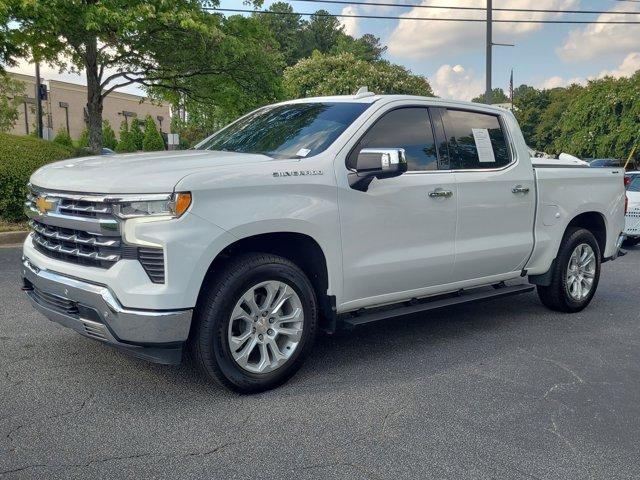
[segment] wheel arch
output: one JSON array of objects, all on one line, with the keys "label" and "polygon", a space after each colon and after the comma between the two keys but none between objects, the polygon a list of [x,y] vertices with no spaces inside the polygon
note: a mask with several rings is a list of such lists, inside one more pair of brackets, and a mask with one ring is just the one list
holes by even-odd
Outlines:
[{"label": "wheel arch", "polygon": [[330,282],[328,261],[324,251],[316,239],[305,233],[289,231],[277,231],[250,235],[236,240],[222,249],[210,263],[200,289],[198,297],[198,304],[207,284],[214,279],[217,272],[233,257],[249,252],[267,253],[280,256],[293,262],[304,272],[312,284],[317,297],[320,313],[320,327],[332,333],[335,329],[335,296],[329,294],[329,288]]},{"label": "wheel arch", "polygon": [[555,254],[547,271],[541,274],[533,275],[528,275],[529,282],[536,285],[547,286],[551,284],[552,272],[554,271],[557,261],[557,257],[563,241],[566,236],[568,231],[573,228],[583,228],[591,232],[595,237],[599,247],[601,256],[600,260],[604,261],[607,238],[607,231],[606,218],[602,213],[595,211],[587,211],[576,215],[569,221],[555,250]]},{"label": "wheel arch", "polygon": [[563,235],[563,239],[570,228],[583,228],[591,232],[595,237],[601,252],[601,260],[603,260],[605,252],[607,239],[607,232],[606,217],[598,211],[588,211],[575,216],[568,224]]}]

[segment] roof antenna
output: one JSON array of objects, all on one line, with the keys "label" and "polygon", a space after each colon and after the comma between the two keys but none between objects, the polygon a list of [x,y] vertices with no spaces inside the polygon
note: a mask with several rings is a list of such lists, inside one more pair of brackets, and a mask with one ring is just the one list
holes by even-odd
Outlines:
[{"label": "roof antenna", "polygon": [[364,98],[372,96],[376,96],[374,92],[369,92],[368,87],[366,86],[361,86],[355,94],[354,97],[356,99]]}]

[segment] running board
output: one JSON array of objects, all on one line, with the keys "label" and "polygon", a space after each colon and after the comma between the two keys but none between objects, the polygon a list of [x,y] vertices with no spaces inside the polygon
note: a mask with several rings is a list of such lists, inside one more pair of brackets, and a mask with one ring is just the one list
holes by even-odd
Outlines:
[{"label": "running board", "polygon": [[439,296],[434,299],[417,300],[412,302],[405,302],[395,307],[376,309],[371,311],[363,310],[344,315],[340,320],[348,328],[368,323],[417,313],[432,310],[458,305],[481,301],[490,300],[531,292],[535,289],[535,285],[525,284],[511,286],[504,286],[498,285],[477,291],[473,290],[469,291],[463,291],[445,296]]}]

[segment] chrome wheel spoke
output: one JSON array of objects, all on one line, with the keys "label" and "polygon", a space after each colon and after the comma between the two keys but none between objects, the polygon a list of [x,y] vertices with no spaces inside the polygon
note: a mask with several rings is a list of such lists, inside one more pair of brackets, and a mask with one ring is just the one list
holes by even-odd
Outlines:
[{"label": "chrome wheel spoke", "polygon": [[274,303],[272,310],[272,314],[277,314],[280,310],[285,304],[294,294],[293,290],[288,286],[283,284],[283,286],[280,291]]},{"label": "chrome wheel spoke", "polygon": [[288,323],[295,322],[301,320],[302,314],[302,309],[298,307],[295,311],[288,315],[282,316],[276,316],[274,320],[274,325],[280,325],[284,323]]},{"label": "chrome wheel spoke", "polygon": [[245,367],[248,365],[249,358],[252,352],[258,343],[257,338],[252,338],[247,344],[240,352],[233,354],[234,359],[242,366]]},{"label": "chrome wheel spoke", "polygon": [[302,329],[300,328],[278,328],[275,330],[279,335],[283,335],[294,341],[299,341],[301,337]]},{"label": "chrome wheel spoke", "polygon": [[248,329],[248,330],[238,336],[231,336],[229,339],[231,348],[233,352],[237,352],[246,342],[246,341],[252,337],[252,330]]}]

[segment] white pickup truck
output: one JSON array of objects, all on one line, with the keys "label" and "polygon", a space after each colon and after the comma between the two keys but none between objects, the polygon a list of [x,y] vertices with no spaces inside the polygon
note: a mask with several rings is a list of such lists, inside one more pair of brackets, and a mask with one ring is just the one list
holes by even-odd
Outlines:
[{"label": "white pickup truck", "polygon": [[25,209],[33,230],[24,243],[23,264],[24,288],[36,309],[50,319],[88,336],[153,361],[170,364],[180,362],[185,349],[208,376],[237,391],[253,392],[275,387],[292,376],[310,350],[317,330],[332,332],[337,328],[456,304],[526,292],[535,288],[546,307],[565,312],[578,312],[590,302],[598,285],[601,263],[617,257],[624,225],[625,195],[622,169],[595,169],[549,162],[534,165],[514,115],[504,109],[475,104],[408,96],[381,96],[365,94],[295,100],[261,108],[243,117],[187,151],[120,155],[66,160],[43,167],[32,175]]}]

